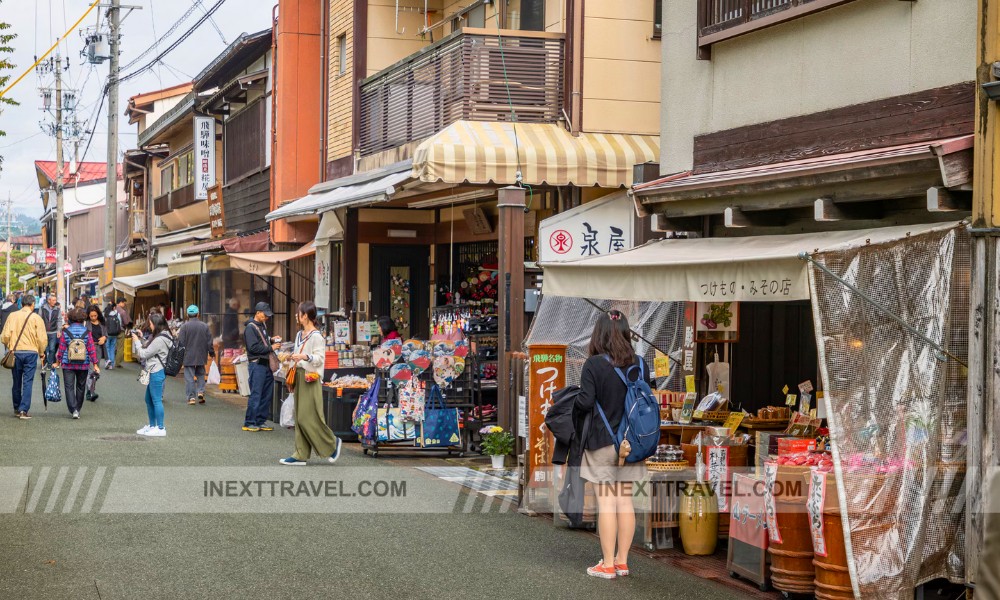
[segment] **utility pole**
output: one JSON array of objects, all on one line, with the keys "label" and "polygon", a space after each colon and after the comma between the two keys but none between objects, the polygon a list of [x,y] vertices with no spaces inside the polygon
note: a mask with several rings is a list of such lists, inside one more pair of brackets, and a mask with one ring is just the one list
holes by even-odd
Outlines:
[{"label": "utility pole", "polygon": [[11,245],[11,223],[12,201],[10,194],[8,191],[8,198],[6,203],[7,211],[7,237],[6,270],[5,293],[11,294],[10,276],[12,243]]},{"label": "utility pole", "polygon": [[56,231],[55,244],[57,251],[56,273],[57,279],[57,296],[63,294],[64,307],[69,305],[69,295],[64,271],[66,254],[68,245],[64,211],[63,190],[64,176],[62,94],[62,77],[61,58],[57,53],[55,63],[55,100],[56,114],[55,118],[56,146]]},{"label": "utility pole", "polygon": [[110,65],[108,81],[108,127],[107,150],[106,209],[105,252],[104,271],[105,279],[102,283],[102,287],[110,285],[114,276],[117,245],[116,240],[117,194],[118,113],[119,91],[120,13],[121,6],[120,0],[111,0],[108,12],[110,27],[109,39],[110,45]]}]

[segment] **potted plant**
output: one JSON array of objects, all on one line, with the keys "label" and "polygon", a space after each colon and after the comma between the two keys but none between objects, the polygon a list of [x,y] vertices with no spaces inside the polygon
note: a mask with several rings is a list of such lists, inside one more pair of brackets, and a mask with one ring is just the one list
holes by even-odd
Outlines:
[{"label": "potted plant", "polygon": [[504,458],[514,450],[514,437],[510,432],[504,431],[500,426],[488,426],[479,430],[483,437],[482,446],[483,453],[491,457],[492,465],[493,469],[500,469],[504,467]]}]

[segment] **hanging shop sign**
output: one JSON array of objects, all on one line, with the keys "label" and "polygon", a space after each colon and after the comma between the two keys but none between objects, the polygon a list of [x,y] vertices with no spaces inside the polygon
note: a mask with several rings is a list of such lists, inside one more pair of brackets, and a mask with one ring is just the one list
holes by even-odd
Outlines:
[{"label": "hanging shop sign", "polygon": [[528,443],[525,470],[525,479],[529,487],[544,487],[551,484],[551,469],[546,467],[550,465],[554,443],[551,433],[544,423],[545,414],[552,405],[554,392],[565,386],[565,365],[566,345],[530,345],[529,350]]},{"label": "hanging shop sign", "polygon": [[633,247],[635,211],[633,203],[623,191],[585,204],[540,221],[539,230],[539,261],[544,262],[558,262],[581,258],[610,254]]},{"label": "hanging shop sign", "polygon": [[45,251],[45,263],[51,264],[57,262],[57,252],[56,248],[47,248]]},{"label": "hanging shop sign", "polygon": [[195,200],[208,200],[208,191],[210,187],[216,184],[216,164],[215,119],[211,117],[204,117],[196,116],[194,120],[195,168]]},{"label": "hanging shop sign", "polygon": [[715,303],[697,302],[696,325],[696,341],[704,343],[708,342],[715,343],[728,343],[737,342],[739,338],[739,302],[724,301]]},{"label": "hanging shop sign", "polygon": [[222,187],[221,185],[214,185],[207,190],[208,209],[210,221],[211,234],[212,238],[224,237],[226,231]]},{"label": "hanging shop sign", "polygon": [[318,308],[332,309],[331,303],[331,256],[332,252],[330,243],[325,243],[316,245],[315,266],[314,265],[315,286],[315,295],[314,302]]}]

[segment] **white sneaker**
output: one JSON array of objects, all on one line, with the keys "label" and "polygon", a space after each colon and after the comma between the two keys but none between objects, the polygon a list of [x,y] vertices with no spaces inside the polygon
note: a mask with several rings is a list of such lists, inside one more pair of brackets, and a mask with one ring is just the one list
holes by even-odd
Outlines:
[{"label": "white sneaker", "polygon": [[79,411],[74,411],[72,414],[72,418],[75,419],[79,419],[80,417]]},{"label": "white sneaker", "polygon": [[145,426],[144,426],[140,429],[136,431],[136,434],[141,435],[146,435],[148,434],[150,429],[152,429],[147,425]]},{"label": "white sneaker", "polygon": [[165,437],[166,433],[165,428],[150,428],[145,435],[149,437]]}]

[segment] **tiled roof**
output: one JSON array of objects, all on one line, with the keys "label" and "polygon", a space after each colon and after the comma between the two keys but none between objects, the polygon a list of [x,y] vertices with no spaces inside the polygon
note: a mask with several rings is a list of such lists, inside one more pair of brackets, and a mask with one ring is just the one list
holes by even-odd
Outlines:
[{"label": "tiled roof", "polygon": [[[85,184],[106,179],[106,162],[83,162],[78,164],[77,173],[75,176],[70,173],[70,162],[64,163],[64,185],[79,184]],[[35,161],[36,169],[40,172],[51,182],[56,181],[56,171],[57,169],[55,161]],[[117,176],[120,180],[122,176],[121,164],[117,166]]]}]

